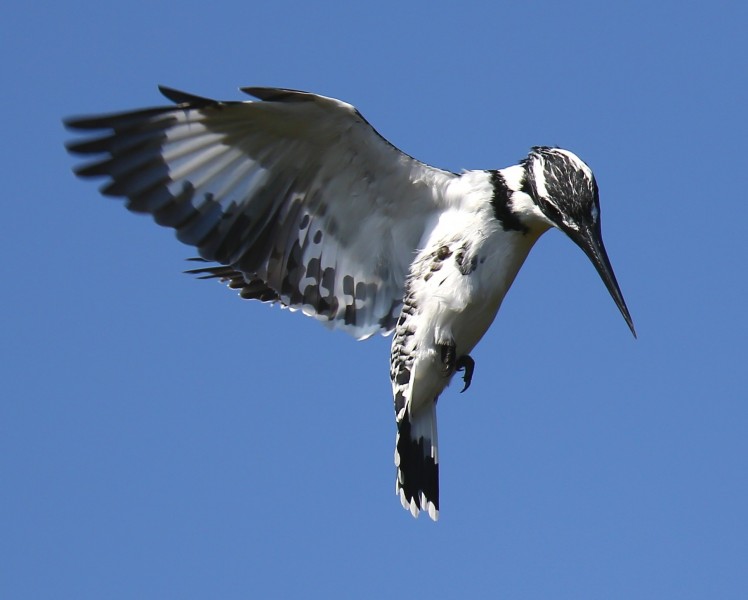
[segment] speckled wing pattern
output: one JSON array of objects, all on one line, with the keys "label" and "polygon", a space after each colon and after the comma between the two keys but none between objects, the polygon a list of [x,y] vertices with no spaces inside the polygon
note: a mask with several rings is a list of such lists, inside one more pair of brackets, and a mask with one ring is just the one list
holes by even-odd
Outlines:
[{"label": "speckled wing pattern", "polygon": [[374,130],[353,106],[337,100],[304,92],[272,88],[243,88],[261,101],[223,102],[160,88],[177,105],[99,116],[68,119],[65,126],[85,136],[68,144],[69,151],[93,159],[75,170],[82,177],[108,177],[101,190],[104,195],[125,198],[129,211],[151,214],[157,223],[174,228],[180,241],[195,246],[202,260],[218,264],[194,270],[202,276],[221,278],[247,298],[282,303],[360,338],[394,329],[402,303],[406,277],[428,222],[442,209],[443,191],[455,175],[420,163],[392,146]]}]

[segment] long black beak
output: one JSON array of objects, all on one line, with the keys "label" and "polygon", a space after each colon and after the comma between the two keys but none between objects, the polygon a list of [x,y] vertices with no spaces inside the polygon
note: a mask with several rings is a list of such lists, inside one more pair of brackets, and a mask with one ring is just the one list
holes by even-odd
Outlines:
[{"label": "long black beak", "polygon": [[636,334],[632,319],[618,284],[604,246],[599,225],[598,226],[575,230],[567,230],[568,234],[577,245],[582,249],[592,262],[620,311],[635,338]]}]

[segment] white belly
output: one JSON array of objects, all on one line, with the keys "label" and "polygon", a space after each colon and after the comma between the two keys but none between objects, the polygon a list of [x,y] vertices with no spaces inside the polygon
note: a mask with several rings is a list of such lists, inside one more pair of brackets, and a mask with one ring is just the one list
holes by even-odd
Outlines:
[{"label": "white belly", "polygon": [[412,290],[417,311],[412,317],[409,324],[413,331],[412,347],[414,358],[412,401],[414,406],[434,400],[448,384],[453,374],[445,370],[442,353],[443,344],[454,344],[456,357],[469,354],[491,325],[506,294],[536,238],[525,238],[519,234],[512,235],[499,231],[470,248],[474,269],[468,273],[454,257],[458,255],[455,247],[463,241],[450,244],[450,255],[428,279],[422,273],[429,273],[428,260],[435,252],[426,253],[421,265],[422,277],[413,279]]}]

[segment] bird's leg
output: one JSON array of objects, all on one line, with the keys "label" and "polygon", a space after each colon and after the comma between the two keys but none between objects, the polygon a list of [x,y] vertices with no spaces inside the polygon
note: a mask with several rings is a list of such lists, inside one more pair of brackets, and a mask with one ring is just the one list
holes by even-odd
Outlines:
[{"label": "bird's leg", "polygon": [[455,368],[456,371],[464,371],[463,379],[464,383],[464,386],[461,393],[467,390],[471,383],[475,365],[474,359],[468,355],[463,355],[456,361]]},{"label": "bird's leg", "polygon": [[465,385],[461,391],[461,393],[467,390],[471,383],[475,365],[475,361],[468,355],[463,355],[458,358],[456,355],[456,347],[454,342],[441,344],[441,359],[444,366],[445,375],[449,376],[456,371],[464,371],[463,380]]},{"label": "bird's leg", "polygon": [[454,371],[457,362],[456,355],[456,347],[454,342],[449,342],[440,344],[441,352],[441,360],[443,364],[443,370],[446,376],[450,376]]}]

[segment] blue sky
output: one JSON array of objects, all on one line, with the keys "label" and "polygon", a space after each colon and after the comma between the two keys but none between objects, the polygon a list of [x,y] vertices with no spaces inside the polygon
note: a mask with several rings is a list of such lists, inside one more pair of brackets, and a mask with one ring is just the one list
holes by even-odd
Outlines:
[{"label": "blue sky", "polygon": [[[678,598],[745,598],[748,590],[748,394],[746,390],[746,251],[748,7],[738,2],[371,3],[367,6],[293,2],[132,2],[5,3],[0,10],[4,189],[0,385],[0,596],[5,599],[331,597]],[[394,423],[388,377],[389,338],[357,342],[299,315],[241,301],[230,290],[181,274],[193,252],[146,218],[136,217],[71,174],[62,117],[160,104],[157,83],[209,96],[239,100],[239,85],[278,85],[323,93],[354,103],[385,137],[413,156],[445,169],[498,168],[517,162],[533,144],[563,145],[590,163],[600,184],[605,242],[640,336],[635,342],[585,255],[558,232],[548,232],[534,248],[492,328],[473,354],[477,372],[468,394],[450,390],[440,400],[441,520],[411,519],[394,496]]]}]

